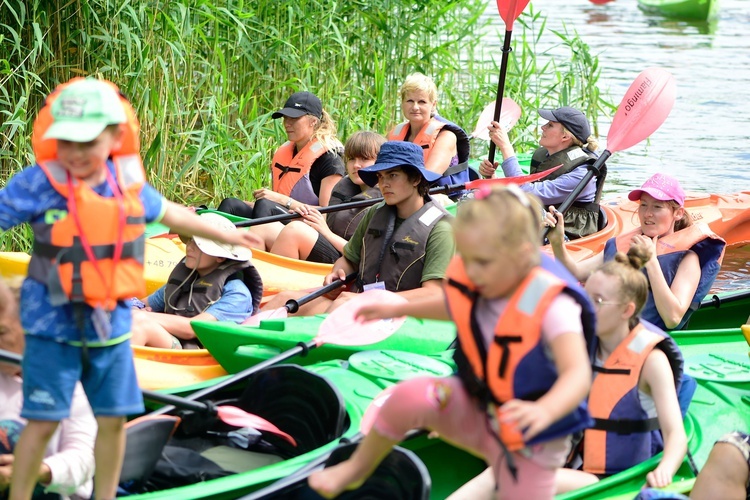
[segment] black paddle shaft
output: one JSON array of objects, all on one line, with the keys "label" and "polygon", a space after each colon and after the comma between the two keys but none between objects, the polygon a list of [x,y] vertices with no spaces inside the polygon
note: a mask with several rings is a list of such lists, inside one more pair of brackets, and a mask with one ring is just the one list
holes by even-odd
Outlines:
[{"label": "black paddle shaft", "polygon": [[[594,177],[600,175],[600,168],[612,154],[608,150],[604,150],[594,163],[594,164],[587,167],[588,171],[574,189],[557,209],[560,212],[564,214],[572,205],[583,190]],[[542,242],[546,239],[552,228],[548,227],[543,231]]]},{"label": "black paddle shaft", "polygon": [[213,405],[184,398],[172,395],[143,389],[142,392],[144,398],[153,401],[197,412],[212,413],[216,412],[215,408]]},{"label": "black paddle shaft", "polygon": [[[511,45],[511,37],[512,31],[506,30],[505,34],[501,60],[501,65],[497,89],[495,113],[494,114],[494,121],[498,121],[500,119],[502,106],[502,98],[503,96],[509,55],[512,50]],[[494,162],[496,147],[494,142],[490,141],[490,144],[488,158],[490,163],[493,164]]]},{"label": "black paddle shaft", "polygon": [[290,299],[285,303],[285,307],[289,313],[296,313],[301,305],[303,305],[311,301],[343,286],[352,281],[356,278],[358,273],[354,272],[346,276],[344,280],[336,280],[298,299]]},{"label": "black paddle shaft", "polygon": [[[298,212],[270,216],[261,218],[238,221],[233,224],[238,227],[248,227],[275,222],[280,222],[297,219],[302,217]],[[356,208],[364,208],[378,203],[383,201],[383,197],[374,198],[316,208],[321,213],[327,213]],[[466,183],[459,184],[445,185],[434,187],[429,190],[429,194],[446,194],[465,189]]]}]

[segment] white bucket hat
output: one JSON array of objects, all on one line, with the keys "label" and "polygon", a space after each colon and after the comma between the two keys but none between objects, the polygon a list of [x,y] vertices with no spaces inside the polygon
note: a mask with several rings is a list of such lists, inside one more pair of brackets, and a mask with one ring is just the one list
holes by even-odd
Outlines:
[{"label": "white bucket hat", "polygon": [[[205,254],[215,257],[220,257],[240,261],[249,261],[252,257],[252,250],[243,246],[235,245],[219,242],[194,235],[193,239],[197,247]],[[233,223],[226,218],[215,213],[207,212],[200,214],[200,217],[209,224],[223,231],[236,231],[237,229]],[[185,242],[187,238],[179,237]]]}]

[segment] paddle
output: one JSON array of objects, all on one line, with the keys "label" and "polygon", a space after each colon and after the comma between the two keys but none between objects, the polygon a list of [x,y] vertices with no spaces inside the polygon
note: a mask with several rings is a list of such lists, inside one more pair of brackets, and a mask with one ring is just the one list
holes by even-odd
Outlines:
[{"label": "paddle", "polygon": [[[742,291],[732,292],[725,295],[721,296],[715,294],[710,297],[706,296],[701,302],[699,309],[712,308],[721,308],[722,305],[745,300],[750,298],[750,290],[740,290]],[[750,314],[749,310],[747,314]]]},{"label": "paddle", "polygon": [[[493,119],[496,106],[495,101],[487,105],[482,112],[477,122],[475,129],[470,135],[470,139],[478,138],[486,141],[490,141],[489,134],[489,127]],[[508,132],[517,122],[521,115],[521,109],[516,102],[506,96],[502,101],[502,110],[501,115],[498,121],[503,128]]]},{"label": "paddle", "polygon": [[[500,16],[505,22],[506,29],[503,46],[500,72],[499,77],[495,104],[494,121],[500,121],[503,102],[503,95],[508,63],[509,54],[511,50],[510,44],[513,25],[515,21],[528,4],[530,0],[497,0],[498,9]],[[490,164],[494,164],[495,150],[495,144],[490,142],[489,157]]]},{"label": "paddle", "polygon": [[286,318],[290,314],[296,313],[301,305],[303,305],[313,300],[341,287],[354,280],[358,273],[354,272],[346,276],[344,280],[336,280],[329,284],[321,287],[297,299],[289,299],[283,307],[261,312],[250,317],[241,324],[248,326],[258,326],[262,320]]},{"label": "paddle", "polygon": [[[504,178],[480,179],[475,180],[464,183],[433,187],[429,191],[430,194],[446,194],[451,192],[474,189],[491,186],[509,184],[522,184],[539,180],[554,172],[555,168],[538,173],[529,175]],[[303,217],[298,213],[293,213],[283,214],[255,219],[234,222],[237,227],[248,227],[270,223],[297,219]],[[355,208],[367,207],[383,201],[383,198],[373,198],[369,199],[318,208],[317,210],[322,213],[326,213]]]},{"label": "paddle", "polygon": [[[209,403],[199,402],[175,396],[147,390],[141,390],[145,399],[191,410],[215,415],[224,422],[230,425],[243,428],[247,427],[276,434],[296,446],[296,442],[293,437],[282,431],[272,423],[256,415],[252,414],[233,406],[215,406]],[[0,362],[5,362],[20,365],[23,358],[19,354],[0,349]]]},{"label": "paddle", "polygon": [[[398,304],[405,303],[406,299],[395,293],[384,290],[370,290],[359,294],[328,315],[320,326],[316,337],[305,343],[300,342],[297,346],[224,379],[211,386],[193,393],[185,398],[194,400],[217,391],[246,379],[252,375],[268,367],[291,358],[297,355],[306,355],[310,350],[329,343],[345,346],[357,346],[377,343],[391,336],[405,322],[405,317],[383,320],[363,321],[356,319],[356,315],[361,307],[372,304]],[[169,410],[161,409],[160,414]]]},{"label": "paddle", "polygon": [[[674,105],[676,84],[672,74],[661,68],[648,68],[640,73],[627,90],[613,119],[607,138],[607,147],[592,165],[588,166],[588,171],[575,188],[557,209],[560,212],[565,213],[592,179],[600,174],[600,168],[613,153],[630,147],[647,138],[662,125]],[[547,236],[551,228],[547,227],[544,232],[543,239]]]}]

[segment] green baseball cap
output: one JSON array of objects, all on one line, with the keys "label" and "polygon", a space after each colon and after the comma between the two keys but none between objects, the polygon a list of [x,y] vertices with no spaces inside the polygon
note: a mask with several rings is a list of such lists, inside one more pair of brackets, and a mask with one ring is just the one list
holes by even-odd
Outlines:
[{"label": "green baseball cap", "polygon": [[110,86],[104,82],[93,78],[88,78],[73,83],[63,89],[51,105],[51,112],[53,122],[44,135],[44,139],[60,139],[75,142],[88,142],[97,138],[108,125],[127,122],[126,114],[117,92]]}]

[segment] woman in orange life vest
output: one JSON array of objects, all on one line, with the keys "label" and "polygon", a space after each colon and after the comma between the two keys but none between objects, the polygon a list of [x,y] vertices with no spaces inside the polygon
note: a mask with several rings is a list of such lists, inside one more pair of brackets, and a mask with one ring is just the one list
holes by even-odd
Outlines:
[{"label": "woman in orange life vest", "polygon": [[558,494],[598,482],[600,475],[610,475],[637,465],[663,450],[663,456],[656,468],[647,475],[647,484],[652,487],[663,487],[671,483],[686,454],[687,444],[676,388],[681,379],[682,359],[674,341],[663,332],[648,329],[639,321],[639,313],[648,297],[648,282],[640,269],[651,257],[651,247],[637,245],[630,248],[627,255],[619,252],[590,275],[584,287],[597,308],[597,337],[594,367],[594,380],[588,401],[590,413],[595,420],[594,428],[585,430],[582,470],[560,469],[557,474]]},{"label": "woman in orange life vest", "polygon": [[[322,214],[316,209],[303,204],[296,210],[304,217],[300,220],[290,221],[279,234],[270,251],[277,255],[314,262],[333,263],[342,255],[344,246],[353,233],[368,207],[355,208]],[[332,191],[330,205],[381,197],[378,187],[369,187],[361,180],[357,171],[374,164],[381,146],[385,141],[385,137],[373,132],[361,131],[353,134],[347,140],[344,148],[347,176],[340,180]]]},{"label": "woman in orange life vest", "polygon": [[423,148],[425,166],[428,170],[441,174],[441,178],[435,184],[440,185],[464,183],[470,181],[468,163],[470,150],[469,137],[461,127],[437,115],[437,87],[432,79],[420,73],[413,73],[406,78],[399,91],[401,99],[401,110],[406,121],[396,126],[388,135],[388,140],[401,140],[415,143]]},{"label": "woman in orange life vest", "polygon": [[639,201],[638,214],[641,226],[632,232],[621,235],[608,241],[603,252],[580,263],[573,262],[565,248],[562,237],[564,229],[563,216],[552,207],[545,215],[545,224],[556,228],[548,234],[554,254],[580,281],[586,280],[590,272],[607,260],[611,260],[617,251],[625,252],[632,245],[644,244],[651,248],[651,257],[644,267],[651,291],[641,315],[643,319],[662,329],[680,329],[685,326],[690,316],[710,289],[718,273],[726,244],[722,239],[713,233],[705,223],[693,223],[684,207],[685,195],[677,180],[665,174],[657,173],[648,179],[641,188],[631,191],[628,196],[630,200]]},{"label": "woman in orange life vest", "polygon": [[[445,378],[419,378],[400,383],[381,407],[371,430],[349,460],[310,476],[310,487],[329,498],[360,485],[389,451],[412,428],[425,428],[485,459],[492,467],[499,487],[498,498],[553,498],[556,470],[563,465],[571,444],[571,435],[591,424],[583,401],[591,384],[591,371],[583,333],[593,334],[593,310],[583,291],[555,275],[560,266],[539,254],[540,205],[533,198],[516,188],[502,188],[460,206],[454,227],[458,254],[449,265],[444,291],[400,306],[372,306],[358,311],[364,320],[409,315],[456,321],[460,346],[456,349],[457,375]],[[496,213],[504,213],[503,224],[497,224]]]},{"label": "woman in orange life vest", "polygon": [[[240,216],[254,219],[287,213],[304,205],[317,206],[328,206],[334,185],[346,174],[340,154],[343,147],[336,137],[336,127],[330,116],[322,107],[320,99],[310,92],[296,92],[288,99],[282,109],[273,113],[272,118],[283,118],[283,124],[288,140],[275,153],[271,163],[272,189],[262,188],[253,192],[255,203],[234,198],[226,198],[219,204],[218,210]],[[265,250],[270,250],[283,225],[279,223],[254,226],[250,230],[265,241]]]}]

